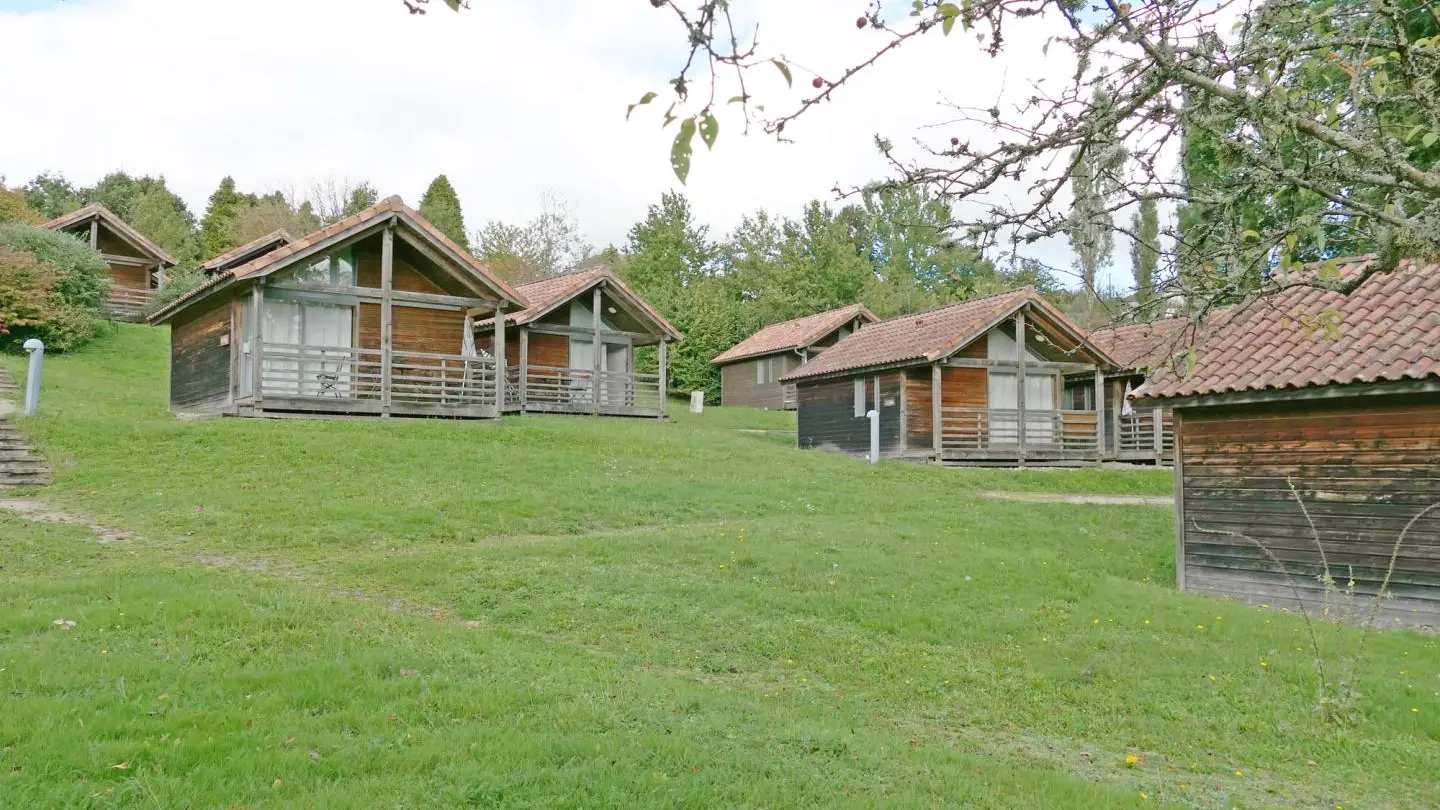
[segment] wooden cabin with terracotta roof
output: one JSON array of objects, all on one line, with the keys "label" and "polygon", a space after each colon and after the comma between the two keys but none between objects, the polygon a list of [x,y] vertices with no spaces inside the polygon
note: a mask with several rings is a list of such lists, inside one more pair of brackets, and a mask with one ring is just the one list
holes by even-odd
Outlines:
[{"label": "wooden cabin with terracotta roof", "polygon": [[[1378,602],[1383,620],[1440,629],[1440,335],[1440,266],[1406,262],[1393,272],[1373,274],[1347,296],[1312,286],[1293,286],[1271,297],[1235,307],[1206,322],[1194,345],[1193,364],[1182,357],[1157,369],[1137,397],[1138,406],[1157,405],[1174,409],[1176,441],[1177,582],[1180,589],[1290,608],[1324,609],[1326,568],[1341,592],[1353,581],[1357,604],[1367,613],[1383,585],[1389,597]],[[1362,272],[1370,258],[1343,262],[1339,277]]]},{"label": "wooden cabin with terracotta roof", "polygon": [[861,304],[844,307],[769,325],[712,359],[711,363],[721,368],[721,403],[730,406],[793,410],[796,406],[796,390],[794,384],[781,384],[780,379],[864,325],[875,322],[877,318]]},{"label": "wooden cabin with terracotta roof", "polygon": [[201,273],[208,277],[238,267],[295,241],[294,237],[284,230],[280,229],[238,246],[211,259],[199,266]]},{"label": "wooden cabin with terracotta roof", "polygon": [[[683,335],[607,267],[597,267],[542,279],[516,288],[529,305],[506,316],[498,331],[494,317],[476,323],[476,344],[486,353],[504,354],[507,371],[507,391],[503,410],[519,413],[552,413],[630,416],[663,418],[665,414],[669,342],[680,340]],[[657,346],[657,373],[640,372],[636,365],[636,348]],[[503,345],[503,352],[494,352],[495,345]]]},{"label": "wooden cabin with terracotta roof", "polygon": [[128,321],[143,321],[142,314],[156,293],[166,285],[166,269],[176,265],[176,261],[163,249],[131,227],[103,205],[92,204],[46,223],[43,227],[73,235],[100,252],[109,266],[111,286],[108,302],[108,316],[115,320]]},{"label": "wooden cabin with terracotta roof", "polygon": [[1103,411],[1103,373],[1116,365],[1086,334],[1032,288],[1027,287],[867,325],[780,380],[798,387],[797,439],[799,447],[829,449],[856,455],[868,454],[870,443],[869,410],[878,412],[882,457],[934,461],[946,464],[1009,466],[1098,464],[1102,459],[1104,421],[1097,420],[1097,407]]},{"label": "wooden cabin with terracotta roof", "polygon": [[1104,450],[1106,459],[1130,463],[1148,463],[1167,466],[1173,460],[1174,438],[1172,414],[1167,407],[1135,407],[1134,392],[1142,386],[1153,368],[1170,362],[1175,354],[1186,350],[1192,337],[1191,319],[1181,316],[1151,321],[1108,326],[1090,331],[1090,340],[1114,359],[1118,366],[1105,374],[1105,406],[1103,413],[1107,441]]},{"label": "wooden cabin with terracotta roof", "polygon": [[470,326],[475,317],[490,317],[527,306],[526,300],[395,196],[300,239],[274,238],[211,261],[211,274],[199,287],[151,315],[150,323],[171,325],[171,409],[178,414],[260,416],[425,416],[497,418],[503,396],[494,358],[475,350]]}]

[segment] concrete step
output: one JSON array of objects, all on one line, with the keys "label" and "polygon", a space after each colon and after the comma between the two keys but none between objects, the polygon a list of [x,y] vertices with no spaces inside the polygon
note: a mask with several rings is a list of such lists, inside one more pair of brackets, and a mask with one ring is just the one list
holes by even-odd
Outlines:
[{"label": "concrete step", "polygon": [[41,457],[34,453],[32,448],[27,447],[9,448],[0,443],[0,462],[25,460],[32,459],[38,459],[43,460]]}]

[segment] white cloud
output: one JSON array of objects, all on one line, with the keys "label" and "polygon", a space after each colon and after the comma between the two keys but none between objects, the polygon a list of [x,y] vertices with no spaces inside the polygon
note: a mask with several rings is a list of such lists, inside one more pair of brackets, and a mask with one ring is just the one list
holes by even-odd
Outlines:
[{"label": "white cloud", "polygon": [[[295,188],[331,176],[371,181],[383,194],[400,193],[413,204],[435,173],[447,173],[460,193],[471,227],[493,218],[520,222],[537,214],[547,188],[567,198],[592,242],[618,242],[663,190],[678,187],[667,162],[670,132],[659,129],[660,108],[641,108],[627,124],[624,109],[647,89],[661,91],[683,55],[682,33],[671,18],[639,1],[488,0],[457,16],[437,2],[426,17],[410,17],[398,0],[87,0],[71,0],[26,13],[0,12],[0,170],[13,184],[48,168],[87,183],[114,169],[163,174],[198,214],[222,176],[232,174],[243,189]],[[813,110],[787,132],[797,143],[784,145],[757,133],[741,139],[739,118],[727,114],[715,153],[698,153],[686,193],[717,235],[759,207],[791,215],[806,201],[881,176],[887,171],[871,142],[878,131],[902,143],[915,134],[948,140],[949,131],[918,129],[943,118],[942,97],[983,107],[1025,91],[1027,81],[1068,75],[1069,62],[1041,55],[1042,31],[1033,24],[1008,31],[1009,58],[993,61],[967,36],[931,37],[856,78],[835,103]],[[879,47],[883,34],[855,29],[856,4],[845,0],[750,1],[763,20],[762,41],[801,66],[834,71]],[[774,113],[803,98],[810,76],[797,70],[795,90],[787,90],[778,71],[757,73],[751,88]],[[1053,243],[1040,249],[1042,259],[1064,265],[1069,251]]]}]

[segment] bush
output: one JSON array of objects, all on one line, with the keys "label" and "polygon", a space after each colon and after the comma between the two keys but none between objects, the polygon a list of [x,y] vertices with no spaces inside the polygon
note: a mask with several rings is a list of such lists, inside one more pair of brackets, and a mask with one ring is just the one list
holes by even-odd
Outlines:
[{"label": "bush", "polygon": [[95,319],[103,318],[110,289],[109,267],[101,255],[87,244],[70,235],[20,223],[12,223],[0,226],[0,247],[8,247],[11,251],[29,254],[43,264],[48,265],[58,271],[53,285],[66,306],[89,312]]},{"label": "bush", "polygon": [[0,346],[17,345],[34,336],[45,342],[48,350],[62,351],[73,348],[93,338],[102,322],[91,310],[68,302],[60,289],[67,272],[30,254],[0,246]]},{"label": "bush", "polygon": [[195,289],[209,279],[198,268],[182,266],[177,266],[167,271],[165,286],[156,293],[145,307],[142,314],[148,316],[161,309]]},{"label": "bush", "polygon": [[72,236],[21,223],[0,224],[0,321],[8,330],[8,334],[0,334],[0,345],[18,344],[31,336],[46,341],[47,348],[62,352],[95,338],[102,322],[110,285],[108,265],[97,251]]}]

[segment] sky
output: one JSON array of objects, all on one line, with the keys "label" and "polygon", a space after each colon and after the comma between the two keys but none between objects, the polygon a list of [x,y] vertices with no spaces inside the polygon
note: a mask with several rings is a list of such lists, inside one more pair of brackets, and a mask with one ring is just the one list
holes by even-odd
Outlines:
[{"label": "sky", "polygon": [[[928,38],[856,78],[836,101],[817,108],[787,129],[788,144],[755,131],[746,137],[734,108],[722,114],[720,139],[712,153],[699,144],[687,187],[679,185],[668,164],[671,130],[661,131],[662,104],[638,109],[627,123],[625,109],[650,89],[662,93],[683,58],[683,32],[670,16],[639,0],[472,0],[470,10],[454,15],[436,0],[429,15],[411,17],[397,0],[0,0],[0,174],[13,186],[47,169],[86,185],[113,170],[162,175],[199,216],[221,178],[231,174],[246,191],[301,189],[328,179],[363,181],[415,204],[433,176],[444,172],[457,188],[470,229],[494,219],[520,224],[538,215],[547,192],[567,201],[588,240],[599,246],[623,243],[627,231],[666,190],[682,189],[717,239],[757,208],[793,217],[807,201],[887,175],[872,141],[877,132],[904,146],[916,137],[947,143],[952,134],[942,100],[981,107],[1012,102],[1036,79],[1063,80],[1072,67],[1063,55],[1042,56],[1043,29],[1016,25],[1007,31],[1009,57],[993,61],[970,37]],[[751,92],[772,113],[794,107],[809,90],[810,70],[835,72],[879,48],[883,35],[854,25],[865,4],[851,0],[737,0],[741,14],[759,13],[761,44],[795,64],[795,88],[788,88],[778,70],[753,73]],[[1070,266],[1068,246],[1058,239],[1029,251],[1054,266]],[[1116,282],[1129,275],[1123,246],[1117,244]]]}]

